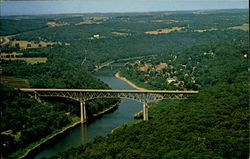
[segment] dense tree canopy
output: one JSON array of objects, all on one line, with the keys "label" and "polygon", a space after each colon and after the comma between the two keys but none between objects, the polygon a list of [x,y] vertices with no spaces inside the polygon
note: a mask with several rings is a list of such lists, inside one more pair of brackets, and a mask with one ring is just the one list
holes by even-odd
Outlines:
[{"label": "dense tree canopy", "polygon": [[[192,12],[166,12],[146,13],[96,14],[81,15],[77,17],[73,15],[55,15],[24,17],[1,17],[0,35],[18,34],[8,38],[11,42],[1,47],[2,52],[11,54],[15,52],[22,53],[21,58],[28,58],[43,57],[47,58],[46,63],[29,64],[25,61],[14,59],[2,60],[2,75],[16,77],[29,80],[30,87],[43,88],[98,88],[109,89],[109,87],[89,72],[106,62],[141,56],[140,60],[132,60],[121,70],[121,75],[143,87],[158,89],[184,89],[200,90],[199,94],[184,101],[165,100],[157,103],[150,104],[150,121],[130,125],[126,125],[105,137],[96,137],[93,142],[74,148],[57,155],[51,158],[208,158],[248,158],[249,125],[248,92],[247,86],[248,32],[248,10],[242,10],[227,10]],[[1,148],[4,152],[4,157],[17,158],[19,154],[15,152],[79,119],[79,103],[70,100],[54,99],[42,99],[41,103],[26,95],[1,85],[1,135],[2,141]],[[118,99],[99,99],[87,102],[88,114],[94,114],[118,102]],[[44,47],[29,48],[31,44],[27,44],[27,48],[21,48],[19,44],[24,42],[40,43],[38,42],[49,43]],[[22,41],[17,45],[12,45],[16,41]]]}]

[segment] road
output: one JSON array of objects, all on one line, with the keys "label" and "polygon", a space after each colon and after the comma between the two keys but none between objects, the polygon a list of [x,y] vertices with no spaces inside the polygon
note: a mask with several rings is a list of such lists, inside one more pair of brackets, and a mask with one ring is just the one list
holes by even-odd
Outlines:
[{"label": "road", "polygon": [[0,39],[0,46],[2,46],[9,43],[11,41],[8,39],[17,35],[10,35],[8,36],[1,36]]}]

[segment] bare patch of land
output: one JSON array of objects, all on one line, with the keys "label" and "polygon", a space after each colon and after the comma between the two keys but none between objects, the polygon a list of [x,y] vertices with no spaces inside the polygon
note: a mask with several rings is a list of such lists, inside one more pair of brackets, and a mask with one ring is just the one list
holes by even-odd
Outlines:
[{"label": "bare patch of land", "polygon": [[169,67],[167,63],[164,63],[160,62],[160,64],[156,65],[155,68],[156,71],[160,71],[161,70]]},{"label": "bare patch of land", "polygon": [[175,27],[171,28],[168,28],[158,29],[154,31],[149,31],[145,32],[145,34],[154,35],[162,34],[166,34],[174,31],[180,31],[184,29],[184,27]]},{"label": "bare patch of land", "polygon": [[135,84],[123,77],[121,77],[119,73],[116,73],[115,76],[117,78],[124,81],[132,87],[139,90],[146,90],[148,89],[141,88],[135,85]]}]

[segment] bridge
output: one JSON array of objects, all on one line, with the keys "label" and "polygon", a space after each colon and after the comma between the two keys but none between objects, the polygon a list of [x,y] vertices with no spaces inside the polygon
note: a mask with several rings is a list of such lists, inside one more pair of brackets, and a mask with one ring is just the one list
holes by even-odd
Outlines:
[{"label": "bridge", "polygon": [[78,101],[80,102],[80,109],[81,123],[83,123],[87,121],[86,107],[85,103],[86,101],[98,98],[123,98],[137,101],[143,103],[143,120],[148,120],[148,105],[147,103],[164,99],[184,99],[188,97],[189,95],[196,94],[199,92],[197,91],[180,91],[158,90],[117,90],[95,89],[58,89],[24,88],[19,88],[19,91],[30,93],[34,93],[35,99],[38,99],[40,97],[59,97],[66,98]]}]

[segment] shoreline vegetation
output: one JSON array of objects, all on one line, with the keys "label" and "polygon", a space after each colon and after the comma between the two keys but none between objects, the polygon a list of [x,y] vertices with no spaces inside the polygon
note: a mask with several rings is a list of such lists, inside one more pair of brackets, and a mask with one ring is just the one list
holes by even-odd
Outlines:
[{"label": "shoreline vegetation", "polygon": [[118,106],[118,103],[115,104],[108,108],[103,110],[103,111],[100,112],[92,115],[94,118],[98,117],[102,115],[111,111]]},{"label": "shoreline vegetation", "polygon": [[29,158],[32,154],[33,156],[34,151],[35,151],[51,140],[55,138],[60,135],[62,135],[68,130],[71,128],[72,128],[80,124],[82,122],[78,121],[72,124],[67,126],[60,131],[54,134],[53,134],[49,137],[45,139],[39,143],[37,144],[32,148],[28,149],[25,154],[18,158],[19,159],[24,159]]},{"label": "shoreline vegetation", "polygon": [[[43,139],[40,140],[43,140],[31,148],[28,148],[24,155],[23,155],[17,158],[20,159],[24,159],[29,158],[35,155],[33,154],[36,154],[36,151],[40,151],[38,150],[44,146],[44,145],[48,144],[51,140],[56,139],[56,138],[61,136],[62,135],[70,129],[73,128],[78,125],[82,123],[80,121],[76,121],[78,122],[75,122],[67,126],[58,132],[54,134],[49,135],[49,138],[48,136]],[[115,104],[108,108],[98,113],[91,115],[95,118],[96,118],[102,115],[111,111],[117,107],[118,103]],[[86,121],[82,124],[86,124],[87,123]]]},{"label": "shoreline vegetation", "polygon": [[[139,90],[149,90],[144,88],[139,87],[135,84],[124,77],[120,76],[120,74],[118,71],[115,75],[115,77],[125,82],[132,87]],[[142,115],[143,111],[142,110],[138,112],[139,113],[134,114],[134,119],[139,119]],[[112,131],[113,133],[114,128]],[[116,127],[115,129],[117,129]]]},{"label": "shoreline vegetation", "polygon": [[147,90],[147,89],[139,87],[130,81],[125,78],[126,77],[121,77],[119,72],[115,74],[115,77],[125,82],[132,87],[139,90]]}]

